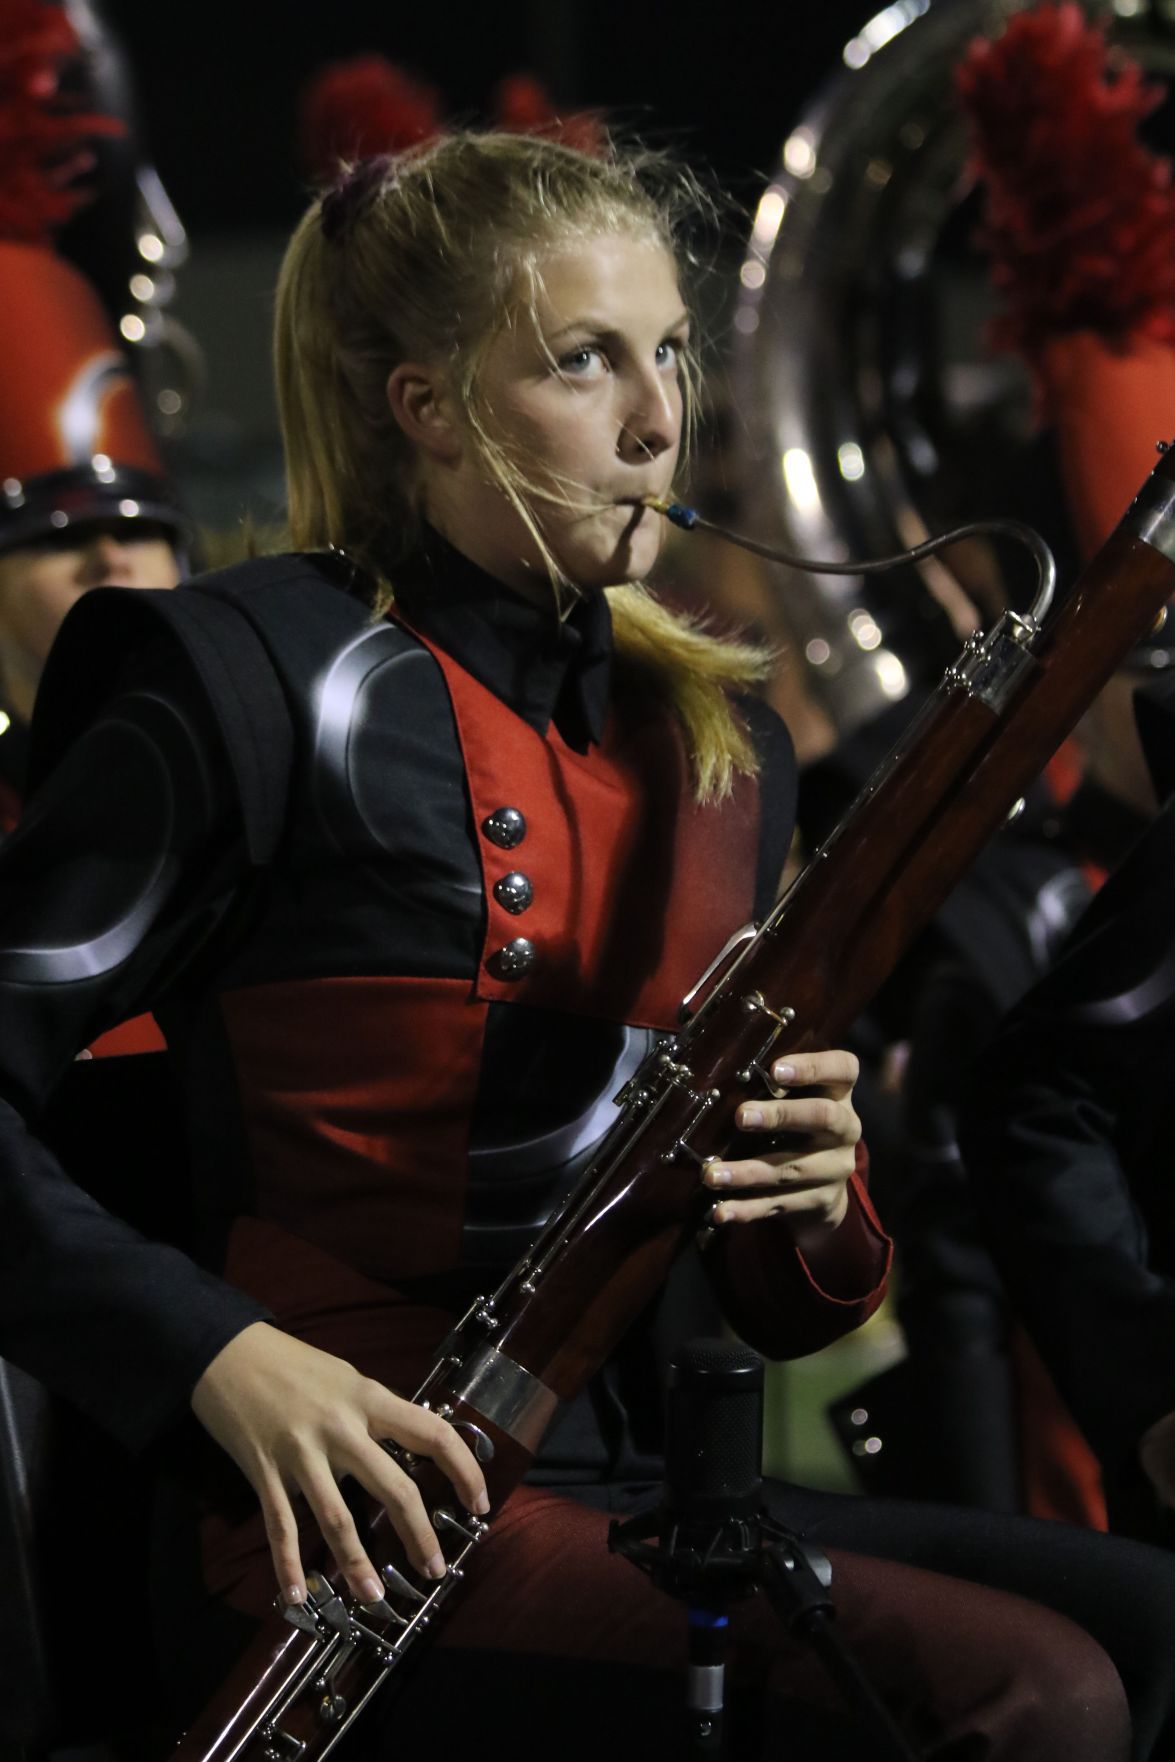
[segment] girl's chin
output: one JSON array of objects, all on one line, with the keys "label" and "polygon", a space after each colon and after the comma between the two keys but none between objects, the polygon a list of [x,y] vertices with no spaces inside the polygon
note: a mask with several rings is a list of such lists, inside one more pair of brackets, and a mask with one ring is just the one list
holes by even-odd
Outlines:
[{"label": "girl's chin", "polygon": [[589,537],[582,533],[560,544],[553,534],[553,549],[568,577],[585,593],[644,579],[652,570],[659,554],[662,534],[659,524],[651,525],[654,516],[647,515],[636,525],[628,527],[620,534],[597,531]]},{"label": "girl's chin", "polygon": [[659,556],[661,534],[657,527],[649,527],[643,520],[640,527],[626,534],[615,547],[609,560],[614,579],[609,585],[635,580],[643,580],[653,569]]}]

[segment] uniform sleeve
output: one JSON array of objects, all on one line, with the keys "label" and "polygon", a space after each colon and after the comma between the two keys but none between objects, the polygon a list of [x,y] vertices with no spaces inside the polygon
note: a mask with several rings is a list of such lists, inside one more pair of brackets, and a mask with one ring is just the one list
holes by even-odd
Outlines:
[{"label": "uniform sleeve", "polygon": [[144,1446],[182,1410],[196,1380],[224,1343],[265,1312],[170,1247],[147,1241],[81,1191],[36,1136],[37,1118],[72,1059],[103,1029],[159,1002],[202,945],[210,922],[246,873],[241,836],[220,738],[178,646],[162,638],[127,674],[111,701],[69,749],[0,853],[0,1352],[87,1412],[132,1449]]},{"label": "uniform sleeve", "polygon": [[1087,911],[1057,966],[1011,1014],[977,1068],[962,1121],[962,1146],[995,1257],[1014,1301],[1080,1425],[1111,1472],[1132,1469],[1138,1438],[1150,1423],[1175,1408],[1175,1219],[1170,1180],[1173,1075],[1175,1071],[1175,928],[1171,884],[1175,854],[1175,806],[1170,804]]},{"label": "uniform sleeve", "polygon": [[863,1145],[858,1145],[857,1172],[851,1178],[848,1214],[817,1256],[806,1257],[795,1246],[786,1225],[774,1219],[726,1226],[715,1238],[706,1261],[726,1317],[742,1339],[769,1358],[788,1359],[812,1353],[859,1326],[875,1312],[884,1296],[893,1247],[874,1211],[867,1192],[867,1158]]}]

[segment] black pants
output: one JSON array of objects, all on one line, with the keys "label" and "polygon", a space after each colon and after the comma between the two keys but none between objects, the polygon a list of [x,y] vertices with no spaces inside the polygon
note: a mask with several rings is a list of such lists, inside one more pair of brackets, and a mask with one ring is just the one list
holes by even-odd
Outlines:
[{"label": "black pants", "polygon": [[855,1498],[770,1482],[770,1507],[780,1520],[823,1545],[946,1573],[1025,1597],[1068,1616],[1095,1638],[1117,1667],[1128,1696],[1134,1728],[1134,1758],[1165,1762],[1175,1755],[1175,1553],[1063,1524],[904,1501]]}]

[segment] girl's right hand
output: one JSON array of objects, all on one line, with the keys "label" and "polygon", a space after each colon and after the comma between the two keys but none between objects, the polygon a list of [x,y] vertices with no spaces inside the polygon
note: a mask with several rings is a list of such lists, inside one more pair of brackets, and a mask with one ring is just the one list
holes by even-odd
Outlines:
[{"label": "girl's right hand", "polygon": [[197,1382],[191,1401],[197,1418],[240,1468],[256,1492],[262,1508],[278,1584],[286,1602],[304,1602],[307,1593],[291,1497],[302,1494],[352,1594],[364,1603],[381,1598],[385,1588],[363,1545],[337,1481],[349,1473],[383,1506],[415,1569],[426,1578],[443,1578],[446,1568],[418,1487],[379,1444],[385,1437],[435,1462],[451,1481],[464,1508],[482,1516],[490,1509],[484,1479],[476,1460],[453,1427],[433,1413],[395,1395],[348,1364],[261,1321],[248,1326],[222,1349]]}]

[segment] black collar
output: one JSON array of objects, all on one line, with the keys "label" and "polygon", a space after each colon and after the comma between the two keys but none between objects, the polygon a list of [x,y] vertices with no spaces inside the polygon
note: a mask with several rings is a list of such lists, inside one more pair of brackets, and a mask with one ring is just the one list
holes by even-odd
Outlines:
[{"label": "black collar", "polygon": [[552,722],[569,745],[582,752],[602,739],[609,700],[612,651],[611,615],[605,594],[596,593],[578,602],[564,621],[557,619],[553,596],[549,607],[531,601],[496,580],[430,529],[418,559],[396,577],[396,597],[408,620],[543,735]]}]

